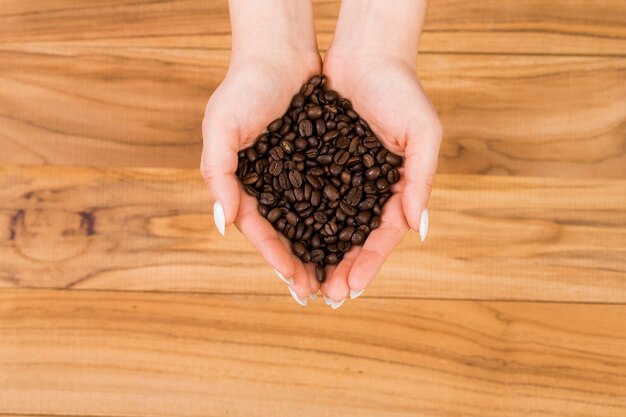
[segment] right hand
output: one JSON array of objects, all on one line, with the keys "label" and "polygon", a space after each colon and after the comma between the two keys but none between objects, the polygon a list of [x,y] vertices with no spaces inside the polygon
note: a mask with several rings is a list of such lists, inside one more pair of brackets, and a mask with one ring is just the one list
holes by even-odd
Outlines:
[{"label": "right hand", "polygon": [[203,147],[200,170],[214,200],[214,215],[217,228],[223,236],[225,227],[234,223],[265,259],[272,268],[280,274],[296,294],[301,304],[305,304],[308,295],[319,289],[314,270],[309,264],[306,268],[292,253],[289,242],[258,212],[256,199],[246,194],[235,174],[238,162],[237,151],[252,146],[259,135],[266,130],[267,123],[282,116],[287,108],[293,96],[307,79],[321,72],[321,61],[318,52],[305,54],[301,51],[273,50],[234,54],[225,79],[209,100],[203,122]]}]

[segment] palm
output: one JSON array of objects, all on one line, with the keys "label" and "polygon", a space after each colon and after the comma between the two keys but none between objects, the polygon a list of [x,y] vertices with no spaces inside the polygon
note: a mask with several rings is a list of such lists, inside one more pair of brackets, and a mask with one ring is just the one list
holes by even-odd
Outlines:
[{"label": "palm", "polygon": [[[342,57],[338,58],[330,51],[325,58],[325,71],[329,78],[331,87],[352,101],[355,109],[367,122],[386,148],[395,153],[407,156],[407,152],[419,147],[430,148],[438,144],[428,143],[433,136],[429,130],[431,126],[438,126],[438,121],[434,109],[424,93],[412,67],[402,62],[382,59],[378,56],[359,56],[350,63]],[[351,288],[364,289],[374,277],[389,254],[409,229],[406,213],[415,203],[404,191],[407,182],[405,165],[418,163],[418,158],[413,156],[406,160],[400,182],[396,184],[392,190],[394,194],[383,207],[381,227],[370,234],[364,246],[355,248],[345,256],[344,260],[335,268],[329,272],[329,279],[321,288],[331,299],[340,300],[346,297]]]}]

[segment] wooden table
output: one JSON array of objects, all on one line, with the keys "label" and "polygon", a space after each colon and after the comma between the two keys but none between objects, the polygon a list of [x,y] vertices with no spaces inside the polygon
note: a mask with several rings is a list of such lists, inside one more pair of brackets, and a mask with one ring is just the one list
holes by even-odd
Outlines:
[{"label": "wooden table", "polygon": [[[139,1],[107,0],[0,0],[0,416],[388,416],[625,416],[626,405],[626,3],[618,0],[431,1],[417,69],[441,116],[445,132],[427,242],[408,234],[363,296],[333,312],[319,300],[302,310],[245,239],[232,227],[223,239],[212,226],[210,199],[199,176],[200,124],[205,102],[223,77],[229,61],[230,33],[225,1],[185,0]],[[339,1],[315,1],[320,48],[326,49],[332,36]]]}]

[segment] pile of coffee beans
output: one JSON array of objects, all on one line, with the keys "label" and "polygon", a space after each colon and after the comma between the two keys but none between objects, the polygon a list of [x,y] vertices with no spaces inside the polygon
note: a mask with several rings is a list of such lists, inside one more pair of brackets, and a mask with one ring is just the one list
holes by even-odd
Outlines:
[{"label": "pile of coffee beans", "polygon": [[381,208],[391,195],[390,186],[399,180],[400,175],[397,168],[404,162],[401,157],[386,150],[364,120],[353,110],[351,102],[326,87],[326,78],[323,74],[311,78],[292,99],[290,107],[284,116],[273,121],[267,127],[267,132],[260,135],[253,146],[239,152],[237,175],[248,193],[259,200],[258,211],[280,232],[292,242],[293,253],[303,261],[315,263],[317,278],[322,283],[325,278],[325,266],[337,264],[352,246],[363,244],[370,232],[380,225]]}]

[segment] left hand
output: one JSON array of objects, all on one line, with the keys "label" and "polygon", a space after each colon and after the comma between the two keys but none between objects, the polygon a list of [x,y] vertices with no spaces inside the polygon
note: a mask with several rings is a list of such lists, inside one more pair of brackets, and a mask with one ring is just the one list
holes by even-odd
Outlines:
[{"label": "left hand", "polygon": [[330,267],[327,271],[327,278],[321,289],[333,307],[338,305],[349,296],[354,299],[370,284],[391,252],[410,228],[419,233],[423,242],[428,226],[427,205],[434,182],[440,144],[442,137],[442,127],[434,108],[424,92],[416,75],[414,62],[383,50],[357,50],[341,51],[331,48],[325,56],[324,71],[329,79],[329,87],[352,101],[355,111],[367,121],[374,133],[388,150],[405,157],[400,181],[392,188],[393,194],[383,208],[381,225],[370,234],[363,246],[353,248],[336,267]]}]

